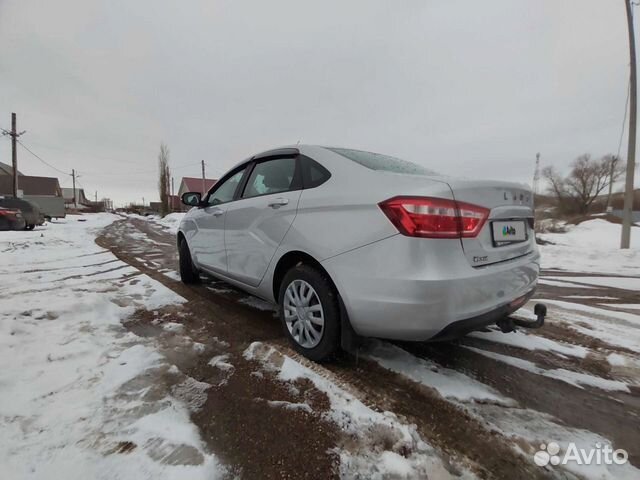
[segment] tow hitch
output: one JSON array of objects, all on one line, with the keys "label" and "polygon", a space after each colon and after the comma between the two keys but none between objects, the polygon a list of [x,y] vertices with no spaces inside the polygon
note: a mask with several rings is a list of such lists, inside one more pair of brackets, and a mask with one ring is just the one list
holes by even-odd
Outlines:
[{"label": "tow hitch", "polygon": [[534,329],[541,328],[544,324],[544,320],[547,314],[547,306],[541,303],[537,303],[534,308],[534,313],[538,319],[529,321],[521,319],[513,318],[509,316],[499,319],[496,323],[497,325],[503,333],[507,333],[515,331],[518,326],[523,328]]}]

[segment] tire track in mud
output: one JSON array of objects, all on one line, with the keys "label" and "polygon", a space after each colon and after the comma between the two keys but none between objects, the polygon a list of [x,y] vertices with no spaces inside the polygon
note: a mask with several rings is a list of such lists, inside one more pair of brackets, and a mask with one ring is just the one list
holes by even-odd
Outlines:
[{"label": "tire track in mud", "polygon": [[597,433],[611,440],[617,448],[624,448],[629,454],[629,460],[634,465],[640,465],[640,446],[638,442],[640,427],[640,398],[638,390],[632,389],[630,393],[607,391],[594,388],[579,388],[562,381],[536,374],[469,350],[458,344],[403,344],[403,348],[419,357],[432,360],[448,368],[467,373],[476,379],[518,402],[521,406],[551,415],[570,426]]},{"label": "tire track in mud", "polygon": [[[441,451],[445,459],[451,458],[453,462],[469,462],[476,473],[483,478],[511,478],[515,475],[528,478],[547,478],[552,476],[549,471],[541,469],[515,450],[512,439],[506,437],[460,406],[442,397],[434,390],[383,368],[374,362],[343,355],[333,363],[320,366],[312,363],[311,368],[349,391],[357,391],[356,396],[367,405],[378,410],[389,410],[417,426],[423,438]],[[227,293],[220,295],[205,285],[187,286],[164,275],[163,270],[175,270],[177,256],[172,236],[159,230],[143,220],[129,219],[112,224],[97,241],[99,245],[109,249],[122,260],[162,283],[187,299],[195,314],[208,319],[200,336],[202,343],[213,335],[232,344],[234,362],[242,363],[241,353],[251,341],[261,341],[277,347],[282,352],[300,361],[300,357],[289,348],[272,313],[259,311],[238,301],[247,296],[223,282],[213,282],[213,289],[220,285]],[[570,425],[582,427],[623,443],[632,455],[632,438],[638,430],[633,427],[611,435],[620,421],[621,408],[615,408],[615,422],[611,424],[603,408],[621,400],[590,390],[568,389],[538,375],[530,374],[457,346],[431,346],[424,344],[402,345],[419,358],[426,358],[475,378],[525,405],[543,412],[558,411]],[[217,452],[226,448],[215,442],[220,429],[233,437],[234,424],[218,426],[208,424],[206,415],[195,415],[194,419]],[[153,249],[137,249],[129,237],[130,230],[140,232],[155,240]],[[216,404],[214,410],[224,411],[235,397],[222,395],[224,401],[208,400]],[[567,393],[573,394],[577,391],[575,401],[566,402]],[[248,465],[247,458],[232,460],[242,465]],[[251,379],[251,373],[248,369],[240,378]],[[205,367],[199,377],[203,380],[209,372]],[[634,450],[632,462],[637,464],[638,452]],[[243,417],[238,413],[235,421],[242,425]],[[600,418],[585,421],[584,416],[596,416]],[[243,433],[260,428],[258,424]],[[226,452],[233,458],[234,448]],[[197,379],[199,366],[193,371]],[[164,252],[164,257],[158,258],[159,251]],[[153,257],[153,264],[144,259]],[[564,414],[557,404],[564,405]],[[241,381],[237,393],[241,396]]]},{"label": "tire track in mud", "polygon": [[319,366],[309,362],[289,348],[284,339],[276,343],[280,351],[304,363],[321,374],[323,370],[330,372],[329,378],[339,385],[344,385],[345,389],[359,392],[356,396],[368,406],[381,411],[388,410],[409,422],[415,424],[423,437],[454,462],[466,460],[471,463],[481,478],[512,478],[516,473],[521,478],[550,478],[549,473],[541,469],[514,452],[510,441],[491,429],[464,409],[444,398],[435,390],[386,369],[370,360],[345,356],[331,363]]},{"label": "tire track in mud", "polygon": [[[147,266],[143,253],[127,251],[127,245],[133,247],[121,222],[117,223],[96,240],[98,244],[113,251],[118,258],[163,284],[185,298],[188,303],[152,311],[138,311],[125,327],[139,336],[155,338],[163,355],[183,373],[193,379],[191,384],[208,386],[205,399],[192,412],[191,418],[200,430],[202,438],[216,455],[230,470],[230,478],[298,479],[337,478],[339,458],[333,450],[341,436],[336,426],[323,419],[319,413],[327,408],[328,401],[310,385],[298,385],[298,392],[293,392],[266,372],[261,376],[251,375],[257,368],[255,364],[244,359],[242,353],[248,345],[247,339],[259,335],[267,341],[280,334],[275,322],[265,321],[266,330],[256,322],[243,322],[244,318],[254,310],[242,306],[231,312],[230,308],[236,302],[222,297],[217,298],[204,286],[186,286]],[[264,400],[279,400],[295,403],[303,401],[313,406],[318,413],[311,415],[303,411],[296,411],[268,406]],[[226,355],[225,362],[233,367],[219,368],[209,364],[210,359],[219,355]],[[184,325],[183,329],[176,331],[162,329],[164,321]],[[184,401],[189,402],[195,393],[187,383]],[[174,261],[171,254],[166,262]]]}]

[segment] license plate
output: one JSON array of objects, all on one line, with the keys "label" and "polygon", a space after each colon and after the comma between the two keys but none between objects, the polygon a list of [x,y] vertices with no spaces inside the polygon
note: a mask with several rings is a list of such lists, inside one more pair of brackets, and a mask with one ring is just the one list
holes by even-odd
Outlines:
[{"label": "license plate", "polygon": [[492,224],[492,232],[494,245],[499,246],[519,242],[527,241],[527,230],[525,221],[494,221]]}]

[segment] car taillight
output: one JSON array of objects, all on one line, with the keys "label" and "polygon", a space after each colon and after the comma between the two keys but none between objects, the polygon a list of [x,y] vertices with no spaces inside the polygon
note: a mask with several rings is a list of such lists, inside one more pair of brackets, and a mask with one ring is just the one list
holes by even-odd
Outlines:
[{"label": "car taillight", "polygon": [[436,238],[449,238],[476,237],[489,216],[489,209],[479,206],[453,200],[429,197],[402,196],[389,199],[380,203],[379,207],[402,234],[415,237]]}]

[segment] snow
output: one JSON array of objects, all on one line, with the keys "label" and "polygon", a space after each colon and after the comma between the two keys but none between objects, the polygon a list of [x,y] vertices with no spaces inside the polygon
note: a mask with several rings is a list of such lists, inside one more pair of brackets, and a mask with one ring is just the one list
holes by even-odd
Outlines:
[{"label": "snow", "polygon": [[577,283],[582,283],[594,286],[618,288],[628,290],[640,290],[640,278],[621,277],[613,276],[566,276],[558,277],[550,276],[543,279],[548,282],[548,280],[560,282],[579,282],[572,285],[568,283],[568,286],[576,286],[580,288],[590,288]]},{"label": "snow", "polygon": [[178,323],[174,322],[167,322],[162,325],[162,327],[165,331],[177,333],[182,332],[185,328],[183,324]]},{"label": "snow", "polygon": [[213,357],[208,363],[208,365],[223,370],[233,370],[234,368],[232,364],[228,362],[229,358],[229,354],[223,354]]},{"label": "snow", "polygon": [[625,321],[619,321],[608,316],[610,312],[609,310],[603,311],[602,315],[584,315],[577,311],[576,304],[569,303],[566,310],[560,304],[556,304],[550,312],[551,318],[555,321],[561,322],[567,327],[575,330],[582,334],[597,338],[613,346],[619,346],[637,352],[640,344],[640,325],[636,326]]},{"label": "snow", "polygon": [[275,407],[279,407],[291,410],[301,410],[311,414],[312,410],[310,405],[306,403],[295,403],[287,401],[270,400],[266,402],[271,406]]},{"label": "snow", "polygon": [[3,478],[19,479],[26,478],[61,479],[78,478],[125,479],[150,479],[219,478],[227,472],[207,449],[189,418],[189,406],[175,396],[162,379],[176,371],[158,351],[152,340],[138,337],[125,329],[122,323],[138,309],[153,309],[185,301],[157,282],[126,265],[93,242],[101,229],[121,217],[108,214],[88,214],[81,216],[72,216],[31,232],[1,232],[0,237],[0,362],[3,367],[0,371],[0,463],[3,467]]},{"label": "snow", "polygon": [[[32,232],[4,232],[0,234],[0,378],[0,460],[5,478],[119,478],[221,478],[227,471],[205,445],[189,414],[202,406],[212,385],[185,376],[158,351],[153,339],[136,337],[121,325],[138,309],[152,310],[184,301],[179,296],[97,246],[93,240],[102,228],[120,217],[107,214],[76,216]],[[342,477],[380,478],[448,478],[452,477],[434,448],[422,439],[417,429],[392,413],[373,410],[321,368],[259,341],[245,350],[244,357],[260,362],[263,370],[251,373],[260,377],[267,370],[275,371],[280,381],[289,383],[306,378],[329,397],[331,409],[321,414],[358,441],[336,448]],[[571,440],[583,448],[608,441],[592,433],[566,427],[547,415],[518,407],[517,402],[472,377],[411,354],[391,343],[369,340],[362,355],[389,370],[432,389],[510,437],[527,439],[530,447],[552,439],[565,447]],[[633,229],[634,249],[624,252],[618,251],[619,226],[598,219],[571,227],[567,233],[540,235],[558,244],[541,246],[543,267],[589,273],[608,273],[612,276],[553,276],[540,279],[541,284],[590,288],[601,286],[640,291],[639,229]],[[638,304],[604,304],[600,307],[571,303],[571,299],[611,300],[605,296],[573,295],[564,301],[548,300],[551,319],[609,343],[637,351],[640,340],[640,315],[610,309],[638,310]],[[605,352],[601,358],[608,363],[617,381],[563,368],[545,369],[530,361],[466,346],[470,350],[535,374],[549,377],[577,387],[626,392],[640,370],[640,362],[631,356]],[[599,352],[522,331],[509,334],[494,331],[472,333],[476,345],[484,341],[581,359]],[[610,467],[566,465],[568,470],[587,478],[638,478],[630,464],[614,471]],[[302,414],[316,414],[309,404],[256,398],[272,408],[292,409]],[[184,213],[146,219],[175,234]],[[227,353],[210,358],[209,365],[231,376],[234,370]],[[244,297],[238,301],[262,310],[273,310],[273,305],[253,297]],[[180,335],[185,329],[183,324],[165,321],[163,331]],[[141,234],[137,238],[145,249],[151,240]],[[166,385],[166,377],[181,377],[180,383]],[[117,453],[120,447],[129,443],[134,446],[126,453]],[[194,351],[206,352],[206,345],[193,343]],[[162,272],[170,279],[180,279],[175,271]],[[526,307],[517,313],[532,317]],[[514,442],[514,449],[527,448],[522,443]],[[461,467],[462,477],[473,476]],[[533,452],[521,452],[530,459]]]},{"label": "snow", "polygon": [[[589,289],[596,288],[591,286],[587,286],[579,284],[557,280],[550,280],[549,277],[543,277],[538,279],[538,284],[542,284],[552,286],[559,287],[572,288]],[[566,278],[564,277],[555,277],[558,278]]]},{"label": "snow", "polygon": [[496,343],[504,344],[529,350],[543,350],[581,358],[585,358],[589,350],[585,347],[563,343],[521,331],[517,331],[505,334],[497,330],[493,330],[489,332],[474,332],[469,335],[472,337],[478,338]]},{"label": "snow", "polygon": [[617,308],[635,310],[640,310],[640,304],[608,304],[602,303],[599,305],[606,306],[613,308]]},{"label": "snow", "polygon": [[619,245],[621,233],[621,225],[612,223],[602,219],[592,219],[571,227],[566,233],[554,233],[538,234],[539,238],[554,243],[554,245],[541,245],[541,266],[545,269],[556,269],[579,272],[602,273],[640,275],[640,227],[633,227],[631,235],[631,248],[627,250],[619,250]]},{"label": "snow", "polygon": [[144,345],[136,344],[118,353],[114,353],[110,359],[113,363],[112,367],[104,372],[99,386],[104,397],[115,395],[119,388],[126,383],[148,370],[159,365],[164,358],[152,349]]},{"label": "snow", "polygon": [[543,299],[538,300],[549,305],[552,305],[564,308],[564,309],[578,311],[588,313],[592,318],[605,317],[612,319],[617,319],[634,324],[634,323],[640,325],[640,315],[629,313],[616,311],[575,303],[557,300]]},{"label": "snow", "polygon": [[607,359],[610,365],[615,366],[624,366],[626,365],[628,361],[626,357],[622,355],[616,353],[612,353],[607,356]]},{"label": "snow", "polygon": [[363,352],[364,356],[376,362],[386,369],[404,375],[414,381],[435,389],[444,397],[465,402],[474,401],[488,401],[505,405],[512,405],[513,401],[509,400],[488,386],[477,381],[459,372],[439,366],[434,362],[424,359],[415,357],[402,349],[386,342],[376,341],[371,341],[367,349]]},{"label": "snow", "polygon": [[[559,444],[561,448],[561,456],[567,450],[569,443],[574,443],[577,447],[588,451],[596,446],[612,445],[610,441],[597,434],[584,430],[565,426],[549,415],[532,410],[515,408],[507,409],[492,405],[474,405],[467,407],[495,430],[506,436],[514,439],[514,448],[522,452],[527,458],[531,459],[541,443],[547,444],[553,441]],[[635,480],[640,478],[640,472],[629,463],[622,465],[598,465],[594,462],[590,465],[579,465],[575,462],[567,462],[567,464],[553,467],[549,472],[557,475],[550,475],[551,478],[574,478],[561,473],[563,469],[572,472],[582,478],[592,480]],[[520,447],[523,443],[516,440],[520,438],[525,440],[530,446],[530,450],[522,451]]]},{"label": "snow", "polygon": [[535,363],[519,358],[504,355],[468,346],[463,347],[490,358],[536,374],[556,379],[580,388],[586,385],[602,389],[603,390],[630,392],[628,386],[623,382],[615,380],[611,380],[583,373],[571,371],[564,369],[552,369],[546,370],[535,365]]},{"label": "snow", "polygon": [[176,235],[180,224],[186,213],[181,212],[177,212],[169,214],[162,218],[158,217],[147,217],[147,219],[156,223],[160,225],[171,233]]},{"label": "snow", "polygon": [[619,297],[601,296],[577,295],[567,295],[569,296],[564,296],[564,298],[569,299],[585,299],[604,300],[617,300],[618,298]]},{"label": "snow", "polygon": [[169,270],[161,273],[172,280],[179,281],[181,281],[181,278],[179,273],[173,270]]},{"label": "snow", "polygon": [[[279,379],[285,382],[290,382],[302,378],[310,380],[316,387],[327,395],[332,407],[326,415],[328,419],[336,424],[345,432],[359,439],[361,445],[353,451],[346,448],[337,450],[341,460],[340,473],[342,478],[366,478],[370,479],[401,478],[423,478],[438,479],[451,478],[451,474],[431,446],[422,440],[415,426],[402,423],[392,412],[378,412],[368,407],[350,393],[342,389],[335,383],[308,367],[263,342],[254,342],[244,351],[245,359],[261,362],[264,368],[276,371]],[[471,473],[460,467],[462,478],[474,478]]]}]

